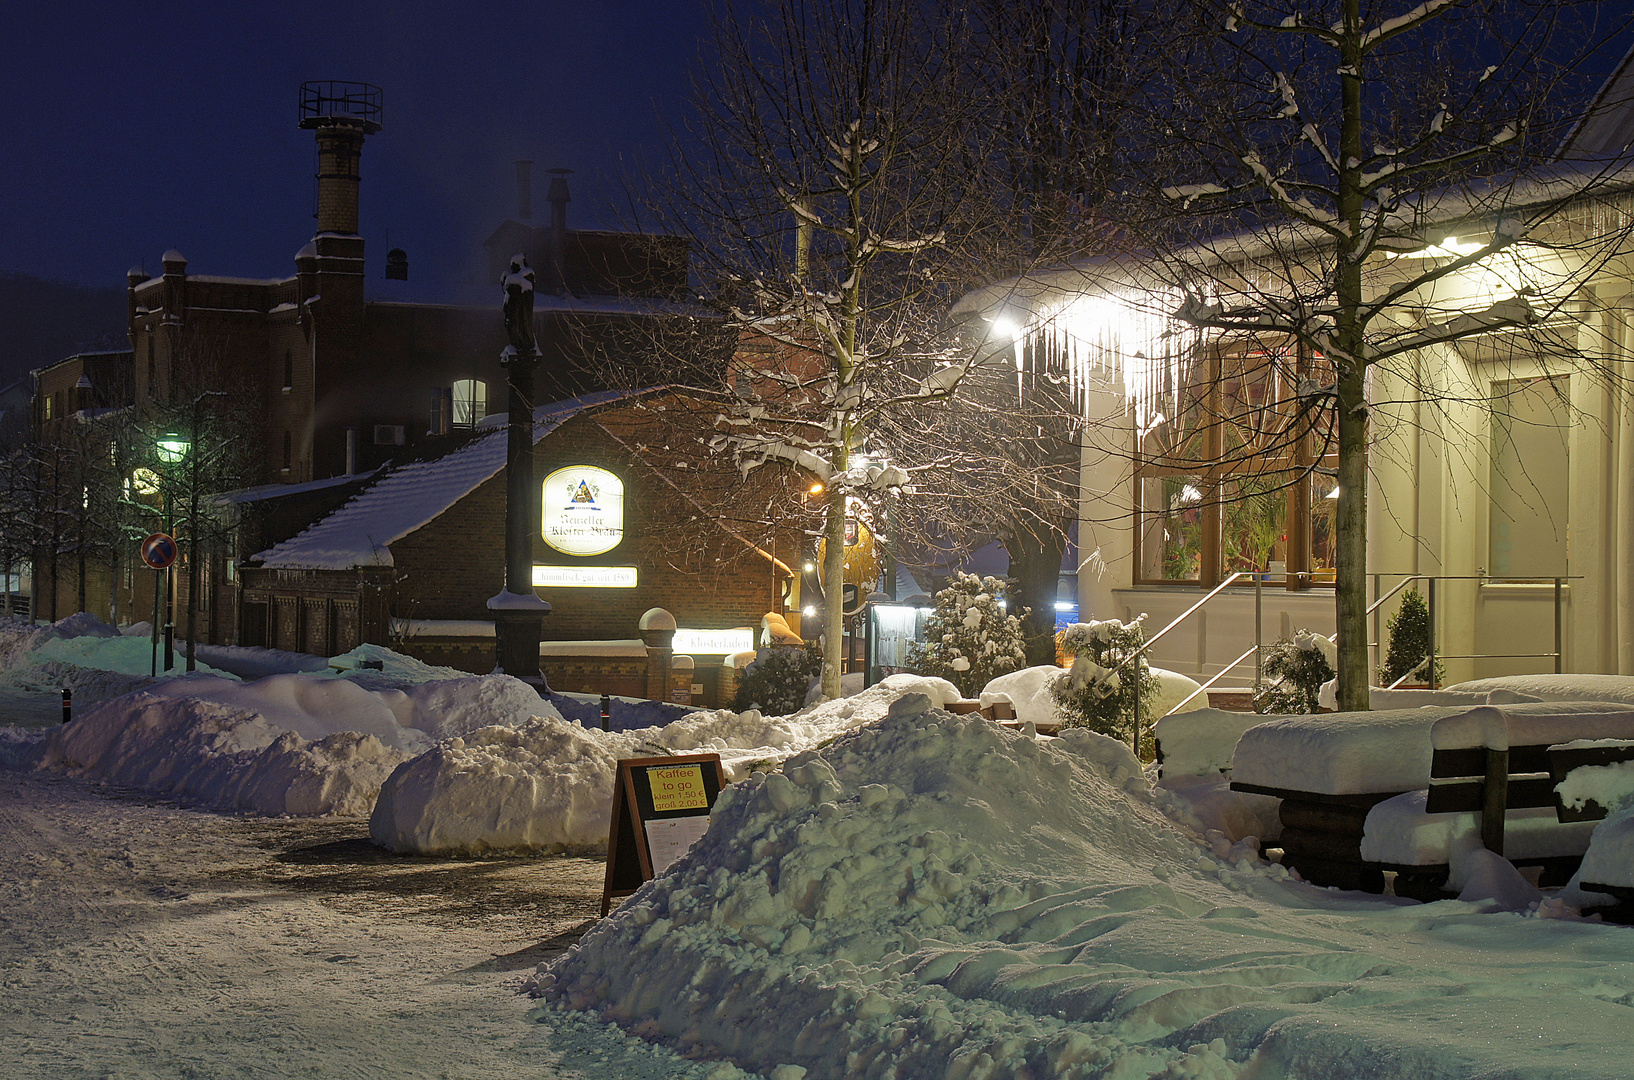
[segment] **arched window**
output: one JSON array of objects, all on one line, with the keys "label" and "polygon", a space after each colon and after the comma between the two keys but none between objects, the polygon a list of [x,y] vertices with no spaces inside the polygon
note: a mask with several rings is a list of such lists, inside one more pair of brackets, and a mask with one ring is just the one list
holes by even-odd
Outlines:
[{"label": "arched window", "polygon": [[487,415],[487,386],[484,381],[471,379],[455,381],[452,388],[452,424],[457,427],[473,427]]}]

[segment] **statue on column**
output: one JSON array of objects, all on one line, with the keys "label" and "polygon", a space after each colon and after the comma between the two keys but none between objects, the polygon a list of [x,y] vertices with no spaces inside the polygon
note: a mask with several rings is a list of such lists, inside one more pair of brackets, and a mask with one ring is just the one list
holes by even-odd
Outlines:
[{"label": "statue on column", "polygon": [[531,359],[537,354],[533,315],[535,275],[524,254],[518,254],[511,260],[509,270],[503,278],[505,298],[503,306],[504,325],[509,339],[509,347],[502,359],[508,362],[514,358]]},{"label": "statue on column", "polygon": [[540,358],[534,331],[534,274],[524,254],[514,257],[504,278],[503,320],[509,342],[499,358],[507,373],[508,393],[505,573],[503,590],[486,602],[496,621],[496,671],[510,674],[548,691],[538,660],[543,620],[551,606],[534,592],[531,579],[533,537],[539,528],[538,492],[533,481],[533,449],[534,369]]}]

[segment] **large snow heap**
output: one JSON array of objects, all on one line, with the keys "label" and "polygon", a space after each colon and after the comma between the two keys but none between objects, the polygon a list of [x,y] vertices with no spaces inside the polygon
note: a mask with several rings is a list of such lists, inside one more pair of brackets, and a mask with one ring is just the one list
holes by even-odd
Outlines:
[{"label": "large snow heap", "polygon": [[166,680],[88,708],[71,722],[48,733],[33,766],[203,802],[213,807],[271,814],[362,816],[370,813],[382,783],[399,766],[439,741],[498,723],[514,724],[552,709],[525,683],[501,674],[425,682],[402,689],[368,690],[349,680],[283,673],[248,683],[201,675]]},{"label": "large snow heap", "polygon": [[369,826],[373,840],[389,850],[427,854],[473,854],[506,850],[599,850],[605,847],[618,759],[704,752],[719,752],[729,779],[741,779],[757,768],[770,768],[796,752],[883,717],[895,701],[907,694],[922,694],[942,706],[960,697],[957,688],[941,679],[896,674],[857,695],[812,706],[789,717],[764,717],[757,711],[704,710],[665,726],[616,733],[587,729],[554,716],[534,718],[518,725],[488,727],[444,742],[400,768],[384,783]]},{"label": "large snow heap", "polygon": [[[886,718],[723,792],[708,833],[669,874],[649,884],[534,982],[534,991],[558,1007],[593,1009],[646,1037],[678,1040],[683,1052],[728,1057],[762,1073],[792,1062],[816,1076],[1074,1076],[1069,1067],[1123,1060],[1141,1077],[1187,1060],[1218,1061],[1225,1047],[1161,1038],[1218,1009],[1214,996],[1187,1005],[1183,983],[1216,983],[1225,954],[1148,992],[1126,993],[1093,958],[1098,942],[1138,910],[1156,934],[1151,946],[1202,953],[1209,948],[1184,945],[1178,924],[1209,913],[1241,926],[1240,898],[1212,878],[1220,864],[1194,870],[1202,849],[1156,808],[1138,764],[1123,743],[1082,730],[1043,743],[976,718],[953,716],[916,694],[897,701]],[[1104,1033],[1032,1005],[1043,996],[1124,1019],[1117,1033]],[[1074,958],[1083,972],[1014,980],[1011,971]],[[1316,974],[1294,961],[1279,976],[1291,1001]],[[1164,882],[1164,866],[1183,867],[1184,882]],[[1262,941],[1259,945],[1298,955],[1303,947]],[[1260,988],[1254,996],[1277,1001],[1274,988]]]},{"label": "large snow heap", "polygon": [[[1198,835],[1166,816],[1125,745],[1083,730],[1043,741],[906,696],[882,719],[722,792],[706,835],[664,875],[650,882],[528,983],[549,1023],[557,1010],[584,1010],[697,1058],[722,1058],[767,1077],[967,1080],[1306,1077],[1407,1080],[1433,1076],[1626,1077],[1621,1028],[1627,980],[1611,972],[1629,953],[1614,929],[1514,915],[1495,919],[1478,903],[1413,904],[1313,888],[1257,858],[1257,841]],[[1515,973],[1547,958],[1550,993],[1517,996]]]}]

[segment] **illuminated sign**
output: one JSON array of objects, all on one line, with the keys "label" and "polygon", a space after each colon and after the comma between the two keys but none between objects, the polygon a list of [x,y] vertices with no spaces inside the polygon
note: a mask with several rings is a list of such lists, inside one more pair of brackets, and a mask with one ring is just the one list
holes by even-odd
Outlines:
[{"label": "illuminated sign", "polygon": [[623,484],[620,478],[607,470],[587,465],[575,465],[556,470],[545,478],[542,485],[542,537],[550,546],[566,554],[584,556],[603,553],[616,547],[623,539],[624,501]]},{"label": "illuminated sign", "polygon": [[635,588],[637,584],[637,568],[632,566],[563,566],[534,564],[532,570],[532,584],[537,587],[612,588]]},{"label": "illuminated sign", "polygon": [[681,654],[730,654],[755,650],[755,632],[753,628],[742,627],[720,630],[676,629],[672,646],[673,652]]}]

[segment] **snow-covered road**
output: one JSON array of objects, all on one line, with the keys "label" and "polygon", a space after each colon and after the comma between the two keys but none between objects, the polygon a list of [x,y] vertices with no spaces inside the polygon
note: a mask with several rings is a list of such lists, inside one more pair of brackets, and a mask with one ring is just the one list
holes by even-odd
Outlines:
[{"label": "snow-covered road", "polygon": [[204,1077],[696,1077],[708,1069],[573,1016],[530,1022],[534,1003],[515,992],[523,975],[575,940],[600,903],[600,861],[554,858],[454,862],[386,856],[366,845],[361,821],[320,822],[224,817],[40,775],[0,772],[0,1040],[0,1077]]}]

